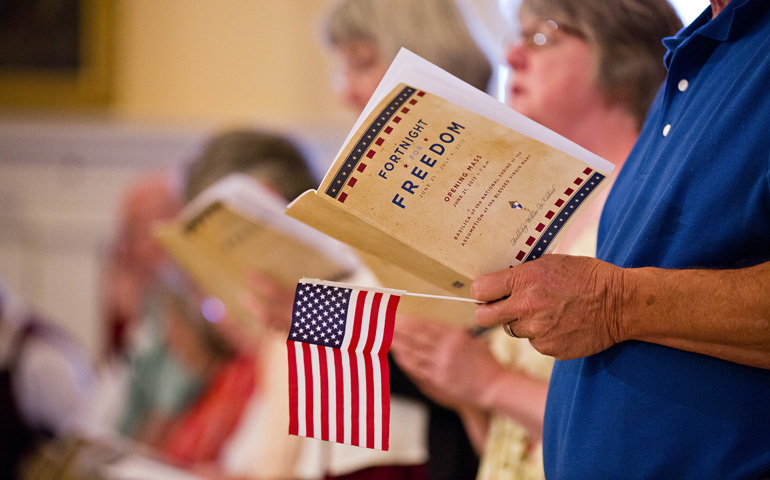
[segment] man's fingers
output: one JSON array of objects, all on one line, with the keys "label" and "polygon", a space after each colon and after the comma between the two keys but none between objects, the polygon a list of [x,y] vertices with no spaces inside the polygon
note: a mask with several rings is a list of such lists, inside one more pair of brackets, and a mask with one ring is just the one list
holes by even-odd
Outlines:
[{"label": "man's fingers", "polygon": [[506,297],[510,295],[512,291],[513,280],[515,277],[514,269],[511,268],[479,276],[471,285],[471,296],[475,299],[484,302],[493,302]]},{"label": "man's fingers", "polygon": [[510,297],[495,301],[483,304],[477,306],[475,312],[475,318],[477,323],[484,327],[492,327],[510,322],[518,320],[519,317],[514,310],[514,299]]}]

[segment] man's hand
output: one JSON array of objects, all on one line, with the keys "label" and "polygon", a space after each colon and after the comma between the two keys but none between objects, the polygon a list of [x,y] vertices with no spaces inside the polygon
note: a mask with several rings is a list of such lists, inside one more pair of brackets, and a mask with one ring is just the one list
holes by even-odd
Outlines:
[{"label": "man's hand", "polygon": [[511,330],[516,336],[529,339],[534,348],[542,353],[562,360],[588,356],[600,352],[625,339],[621,313],[622,300],[626,294],[623,269],[592,258],[553,254],[515,267],[481,276],[472,284],[471,293],[474,299],[490,303],[477,306],[476,319],[481,326],[490,327],[510,323]]}]

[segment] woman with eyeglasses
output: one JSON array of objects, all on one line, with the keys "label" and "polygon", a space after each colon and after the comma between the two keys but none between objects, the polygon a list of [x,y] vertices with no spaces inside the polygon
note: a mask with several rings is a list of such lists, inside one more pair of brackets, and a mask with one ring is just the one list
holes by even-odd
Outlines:
[{"label": "woman with eyeglasses", "polygon": [[[507,102],[516,110],[615,164],[615,176],[635,142],[648,109],[665,75],[662,38],[675,34],[683,25],[668,0],[609,0],[602,2],[576,2],[569,0],[523,0],[519,9],[520,30],[507,49],[506,58],[512,70]],[[489,339],[473,337],[468,332],[441,324],[410,319],[401,323],[392,347],[397,361],[425,391],[461,412],[483,458],[478,479],[527,479],[544,477],[542,462],[542,428],[548,382],[553,359],[540,354],[524,339],[510,338],[501,331],[494,331]],[[599,218],[608,189],[598,198],[577,220],[557,249],[560,253],[594,256]]]},{"label": "woman with eyeglasses", "polygon": [[508,46],[506,58],[513,71],[509,103],[516,110],[618,165],[625,159],[638,134],[649,107],[666,74],[662,58],[665,51],[660,39],[678,32],[683,24],[667,0],[618,0],[597,3],[562,0],[523,0],[519,11],[520,27],[516,40]]}]

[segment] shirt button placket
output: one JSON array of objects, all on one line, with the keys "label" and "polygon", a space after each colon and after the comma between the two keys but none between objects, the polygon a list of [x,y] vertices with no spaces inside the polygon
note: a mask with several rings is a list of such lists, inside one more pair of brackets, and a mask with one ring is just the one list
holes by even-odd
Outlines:
[{"label": "shirt button placket", "polygon": [[[688,80],[683,78],[679,81],[677,85],[677,89],[681,92],[685,92],[689,86],[689,84]],[[663,127],[662,132],[663,137],[667,136],[671,129],[671,125],[672,124],[668,123]]]}]

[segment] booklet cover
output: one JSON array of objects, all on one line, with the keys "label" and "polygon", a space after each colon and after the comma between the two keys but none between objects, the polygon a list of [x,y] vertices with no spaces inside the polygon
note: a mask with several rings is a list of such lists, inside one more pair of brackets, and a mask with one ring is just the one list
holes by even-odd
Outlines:
[{"label": "booklet cover", "polygon": [[300,278],[307,277],[330,279],[340,279],[348,275],[356,266],[355,257],[347,246],[285,215],[286,201],[247,175],[233,174],[222,179],[203,192],[188,204],[177,219],[158,228],[155,235],[169,253],[195,280],[204,291],[222,301],[227,307],[243,318],[252,318],[239,303],[238,296],[248,288],[245,283],[248,274],[258,271],[293,289]]},{"label": "booklet cover", "polygon": [[306,192],[290,204],[286,214],[458,296],[469,297],[469,285],[477,276],[531,260],[551,251],[577,214],[604,186],[613,165],[532,121],[408,51],[402,50],[376,91],[318,189]]}]

